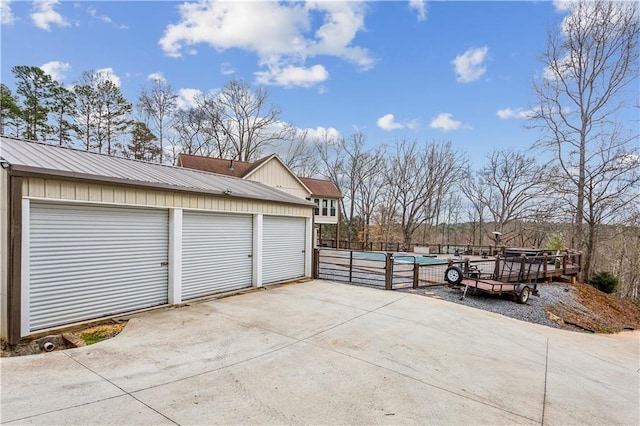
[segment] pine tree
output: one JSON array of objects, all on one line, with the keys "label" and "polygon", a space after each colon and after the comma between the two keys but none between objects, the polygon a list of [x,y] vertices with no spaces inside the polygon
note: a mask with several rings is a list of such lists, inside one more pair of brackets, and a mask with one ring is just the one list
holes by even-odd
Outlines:
[{"label": "pine tree", "polygon": [[52,133],[51,127],[48,123],[48,115],[50,111],[48,105],[52,96],[52,90],[55,84],[52,78],[44,72],[41,68],[33,66],[15,66],[11,69],[16,79],[17,88],[16,93],[22,96],[22,117],[26,123],[26,127],[22,135],[24,138],[34,140],[47,140]]},{"label": "pine tree", "polygon": [[[16,97],[12,94],[10,89],[4,84],[0,83],[0,134],[5,135],[12,135],[18,138],[19,134],[19,128],[21,124],[21,112]],[[9,132],[10,127],[15,131]]]},{"label": "pine tree", "polygon": [[55,133],[56,141],[60,146],[70,145],[72,141],[71,131],[77,132],[77,128],[75,124],[67,119],[72,117],[75,111],[75,103],[76,101],[74,92],[69,90],[57,83],[52,87],[52,96],[49,108],[53,114],[55,123],[53,127]]},{"label": "pine tree", "polygon": [[150,130],[144,122],[135,122],[132,127],[130,144],[126,148],[125,155],[131,158],[152,162],[156,162],[160,156],[161,151],[159,146],[154,142],[158,139]]}]

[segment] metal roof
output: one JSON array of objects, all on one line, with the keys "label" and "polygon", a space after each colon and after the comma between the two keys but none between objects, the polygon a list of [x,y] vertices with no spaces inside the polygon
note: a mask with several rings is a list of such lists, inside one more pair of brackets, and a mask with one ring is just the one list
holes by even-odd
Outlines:
[{"label": "metal roof", "polygon": [[36,176],[45,175],[68,180],[87,180],[115,184],[147,187],[155,189],[170,190],[236,198],[244,198],[311,207],[312,203],[263,184],[229,176],[123,158],[13,138],[0,135],[0,157],[3,161],[2,167],[9,169],[10,173]]}]

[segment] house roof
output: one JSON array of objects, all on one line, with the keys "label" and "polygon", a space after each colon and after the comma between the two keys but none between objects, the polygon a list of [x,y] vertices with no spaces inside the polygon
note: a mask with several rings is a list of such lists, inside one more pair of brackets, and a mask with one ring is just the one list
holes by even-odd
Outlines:
[{"label": "house roof", "polygon": [[[189,168],[243,178],[249,175],[263,164],[274,158],[279,158],[274,154],[268,156],[254,162],[248,162],[192,155],[188,154],[180,154],[178,164],[183,167]],[[309,189],[311,196],[315,196],[331,198],[341,198],[342,196],[337,187],[331,182],[326,180],[309,178],[301,178],[292,173],[303,185]],[[282,163],[284,167],[288,169],[284,163]]]},{"label": "house roof", "polygon": [[331,181],[311,178],[299,178],[307,187],[311,191],[313,196],[316,196],[330,198],[342,198],[342,195],[338,189]]},{"label": "house roof", "polygon": [[203,171],[157,164],[95,153],[2,136],[0,140],[0,158],[10,173],[16,175],[50,177],[71,180],[81,180],[102,183],[213,195],[228,197],[271,201],[280,203],[310,206],[314,204],[260,183]]},{"label": "house roof", "polygon": [[180,153],[178,160],[178,165],[185,168],[199,170],[224,175],[238,177],[242,177],[249,171],[254,163],[234,160],[223,159],[219,158],[207,157]]}]

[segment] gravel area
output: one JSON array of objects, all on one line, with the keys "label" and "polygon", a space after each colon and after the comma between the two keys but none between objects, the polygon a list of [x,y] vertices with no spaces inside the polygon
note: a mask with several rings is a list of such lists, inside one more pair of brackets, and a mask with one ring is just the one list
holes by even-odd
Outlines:
[{"label": "gravel area", "polygon": [[575,299],[575,288],[558,282],[551,284],[538,284],[540,296],[531,296],[527,304],[519,304],[513,301],[512,297],[508,295],[499,296],[482,293],[474,293],[470,290],[464,300],[460,300],[464,288],[452,288],[445,286],[430,287],[418,289],[401,289],[400,291],[432,297],[459,304],[496,313],[520,320],[556,328],[561,328],[558,324],[548,318],[546,306],[561,304],[568,305],[579,310],[585,309]]}]

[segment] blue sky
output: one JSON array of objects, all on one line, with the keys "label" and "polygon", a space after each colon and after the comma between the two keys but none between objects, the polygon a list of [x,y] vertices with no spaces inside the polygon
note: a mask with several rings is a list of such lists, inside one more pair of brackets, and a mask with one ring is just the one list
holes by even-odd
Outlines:
[{"label": "blue sky", "polygon": [[512,2],[319,2],[315,3],[126,1],[44,1],[36,2],[2,0],[2,82],[14,89],[11,67],[18,65],[39,65],[65,85],[73,84],[84,70],[108,69],[130,103],[135,101],[141,88],[150,84],[149,76],[164,77],[180,95],[181,102],[186,105],[195,93],[219,88],[232,78],[244,79],[267,88],[272,102],[282,107],[281,119],[313,132],[327,131],[347,137],[356,130],[364,131],[371,146],[401,139],[448,140],[477,163],[494,147],[527,148],[539,135],[523,128],[526,111],[534,102],[531,80],[544,71],[537,59],[545,44],[547,26],[557,26],[565,15],[561,3],[520,1]]}]

